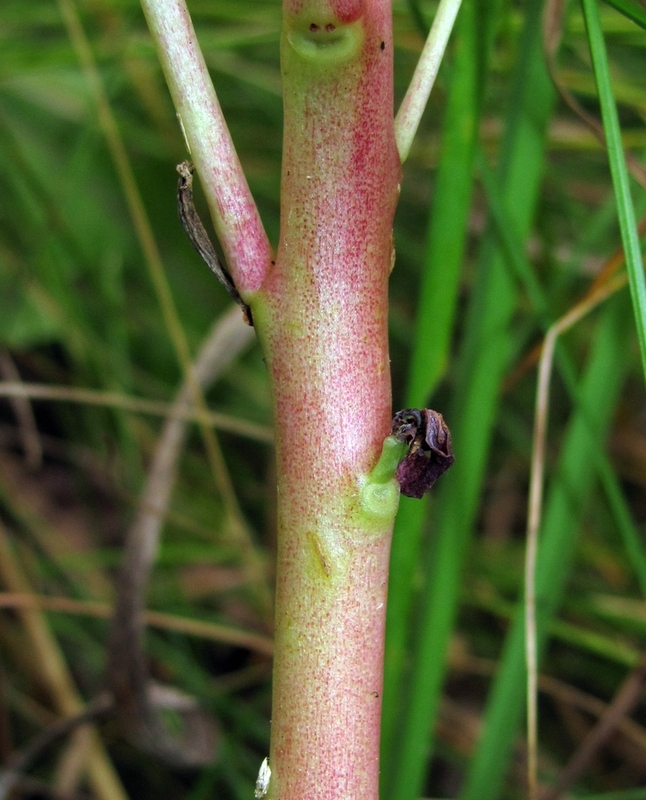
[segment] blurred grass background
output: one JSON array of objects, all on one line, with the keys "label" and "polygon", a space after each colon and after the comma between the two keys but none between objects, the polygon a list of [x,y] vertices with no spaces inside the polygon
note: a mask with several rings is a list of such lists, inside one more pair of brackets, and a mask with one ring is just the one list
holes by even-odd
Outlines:
[{"label": "blurred grass background", "polygon": [[[453,432],[456,463],[426,503],[402,499],[393,548],[384,703],[383,800],[462,796],[479,800],[525,797],[523,630],[519,610],[536,378],[535,351],[548,327],[587,293],[632,226],[628,199],[613,189],[607,151],[558,94],[548,73],[541,34],[542,3],[466,0],[405,173],[396,224],[397,264],[390,283],[394,407],[430,406],[443,412]],[[0,10],[0,600],[0,759],[4,765],[63,713],[70,714],[103,688],[110,603],[125,534],[134,519],[161,430],[160,416],[124,407],[137,398],[171,404],[183,380],[158,282],[142,252],[136,193],[147,216],[181,327],[194,357],[211,339],[212,325],[229,325],[227,296],[192,249],[176,218],[176,164],[185,158],[183,140],[136,0],[3,0]],[[92,751],[98,780],[86,779],[77,757],[88,744],[76,735],[47,750],[19,787],[23,797],[249,798],[268,745],[270,710],[270,620],[247,566],[252,560],[270,584],[275,540],[270,400],[261,352],[239,330],[206,394],[235,496],[226,496],[226,479],[210,470],[197,425],[190,424],[163,519],[163,537],[148,593],[148,609],[175,616],[149,628],[146,644],[151,675],[197,697],[219,722],[218,760],[202,771],[175,771],[122,741],[108,721]],[[545,501],[537,577],[541,651],[539,755],[540,781],[552,784],[644,657],[646,625],[644,542],[646,470],[646,410],[637,329],[626,287],[568,332],[559,344],[551,397]],[[277,239],[281,140],[278,0],[196,0],[188,4],[228,122],[269,236]],[[646,151],[646,37],[643,4],[620,0],[597,8],[624,145],[639,160]],[[570,788],[579,797],[646,798],[646,708],[639,702]],[[566,13],[556,68],[559,82],[596,118],[600,111],[582,6],[573,2]],[[435,5],[394,2],[397,99],[405,91]],[[113,115],[134,180],[127,196],[115,160],[106,107]],[[254,546],[251,556],[225,521],[232,502],[239,504]],[[18,381],[45,387],[30,403],[6,396]],[[78,34],[79,21],[88,40],[101,83],[92,83]],[[645,190],[628,181],[637,221],[646,216]],[[42,611],[24,606],[27,592],[58,600]],[[193,619],[225,626],[190,630]],[[230,629],[257,637],[231,643]]]}]

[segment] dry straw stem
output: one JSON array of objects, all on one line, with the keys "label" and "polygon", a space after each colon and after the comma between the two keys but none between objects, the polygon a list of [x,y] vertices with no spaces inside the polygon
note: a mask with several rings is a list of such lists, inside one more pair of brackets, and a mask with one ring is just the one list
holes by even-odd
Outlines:
[{"label": "dry straw stem", "polygon": [[527,530],[526,534],[525,583],[525,608],[527,679],[527,720],[529,800],[538,800],[537,769],[537,683],[538,679],[536,619],[535,614],[535,576],[538,547],[538,537],[541,521],[547,426],[549,406],[549,388],[555,345],[559,336],[573,326],[607,298],[626,285],[628,277],[621,275],[598,287],[549,328],[544,340],[539,364],[531,465]]},{"label": "dry straw stem", "polygon": [[[171,631],[228,645],[245,648],[270,657],[273,653],[273,640],[269,637],[224,625],[147,610],[143,612],[143,620],[146,625],[164,630]],[[47,611],[92,617],[102,619],[109,619],[113,613],[113,607],[106,603],[76,600],[71,598],[38,595],[30,593],[10,592],[0,592],[0,608],[5,608]]]},{"label": "dry straw stem", "polygon": [[[0,396],[18,398],[49,400],[116,408],[137,413],[147,414],[189,422],[196,422],[257,441],[269,444],[273,443],[273,433],[270,428],[213,411],[203,411],[185,403],[180,404],[135,397],[121,393],[81,388],[28,383],[13,381],[1,381],[0,386]],[[240,315],[236,306],[236,316]]]},{"label": "dry straw stem", "polygon": [[597,751],[615,731],[624,719],[641,700],[646,679],[646,657],[643,657],[638,667],[629,674],[617,691],[612,702],[607,708],[604,714],[597,724],[589,733],[562,773],[556,785],[544,795],[543,800],[556,800],[567,788],[573,784],[584,770],[591,762]]},{"label": "dry straw stem", "polygon": [[[17,612],[34,654],[33,662],[34,668],[50,693],[53,705],[62,715],[69,716],[77,715],[83,708],[83,703],[78,693],[62,654],[41,613],[36,610],[18,608]],[[96,797],[102,800],[127,800],[127,796],[98,736],[92,731],[88,741],[87,766],[89,780]],[[31,587],[12,551],[7,531],[0,522],[0,578],[10,592],[24,595],[31,594]]]},{"label": "dry straw stem", "polygon": [[[78,58],[92,94],[97,111],[99,123],[104,135],[122,186],[135,231],[158,298],[165,323],[184,374],[190,385],[194,402],[200,413],[207,415],[206,404],[198,383],[192,373],[191,356],[186,337],[173,300],[160,255],[132,168],[98,71],[90,45],[82,26],[75,3],[71,0],[59,0],[58,4],[66,26],[70,40]],[[250,536],[240,510],[219,444],[213,430],[208,425],[200,424],[201,431],[216,486],[222,497],[233,528],[238,538],[250,541]]]},{"label": "dry straw stem", "polygon": [[[611,704],[570,684],[546,674],[538,674],[538,688],[542,694],[552,699],[561,706],[583,711],[592,718],[599,720],[609,713]],[[465,653],[454,652],[451,656],[450,667],[458,673],[485,677],[488,681],[495,675],[497,666],[495,661]],[[646,728],[625,716],[616,721],[616,730],[644,754],[646,754]],[[635,651],[634,658],[630,658],[632,674],[640,663],[640,653]]]},{"label": "dry straw stem", "polygon": [[560,775],[558,781],[546,792],[542,795],[541,800],[555,800],[575,782],[591,762],[598,750],[618,728],[626,717],[641,700],[646,680],[646,655],[643,655],[639,663],[628,675],[615,694],[611,703],[605,708],[596,725],[592,728]]},{"label": "dry straw stem", "polygon": [[[540,675],[539,680],[539,687],[540,691],[552,697],[561,703],[566,704],[586,712],[593,717],[600,719],[608,714],[610,704],[569,684],[547,675]],[[616,730],[646,754],[646,730],[641,725],[625,716],[617,721]]]},{"label": "dry straw stem", "polygon": [[[182,450],[186,433],[184,413],[191,408],[192,388],[186,379],[178,392],[158,441],[141,496],[137,517],[128,534],[126,548],[137,551],[140,547],[152,557],[156,551],[163,521],[167,510],[176,475],[176,464]],[[201,348],[192,370],[201,390],[213,383],[224,370],[254,339],[253,330],[243,322],[238,306],[234,306],[216,321]],[[268,616],[271,612],[271,594],[266,582],[264,567],[250,538],[244,537],[237,541],[250,579],[255,583],[260,604]],[[148,571],[137,578],[144,585],[148,581]],[[146,565],[146,570],[150,568],[152,561]],[[139,545],[134,544],[135,539],[139,541]]]},{"label": "dry straw stem", "polygon": [[[84,726],[84,732],[90,731],[86,723],[93,722],[110,711],[114,703],[108,693],[103,693],[90,703],[78,714],[57,720],[39,733],[21,753],[12,755],[10,762],[0,775],[0,800],[4,800],[12,794],[14,788],[19,784],[21,789],[25,790],[26,773],[31,769],[33,764],[57,741],[78,731],[79,726]],[[82,747],[69,747],[61,760],[66,762],[63,770],[59,768],[59,773],[66,772],[66,777],[75,779],[78,773],[76,769],[78,758],[76,754]],[[62,795],[73,793],[76,787],[77,780],[63,780],[57,787],[58,793]],[[72,758],[66,757],[67,753],[72,753]]]},{"label": "dry straw stem", "polygon": [[[147,739],[155,744],[163,735],[163,727],[151,704],[147,688],[149,681],[143,649],[143,624],[148,580],[156,557],[163,522],[175,481],[178,460],[185,442],[186,422],[177,418],[169,418],[166,422],[155,451],[141,498],[137,515],[127,534],[111,631],[108,664],[108,682],[116,700],[117,710],[130,709],[121,715],[125,733],[132,733],[139,742],[142,737],[129,729],[134,725],[142,725],[144,720],[149,720]],[[215,323],[200,352],[192,372],[200,388],[209,385],[253,339],[253,332],[242,320],[236,306]],[[271,609],[271,597],[262,562],[249,538],[238,538],[239,549],[259,605],[267,617]],[[190,406],[193,393],[191,385],[186,379],[177,395],[173,408],[179,410]],[[176,758],[194,760],[192,748],[169,740],[167,746]]]}]

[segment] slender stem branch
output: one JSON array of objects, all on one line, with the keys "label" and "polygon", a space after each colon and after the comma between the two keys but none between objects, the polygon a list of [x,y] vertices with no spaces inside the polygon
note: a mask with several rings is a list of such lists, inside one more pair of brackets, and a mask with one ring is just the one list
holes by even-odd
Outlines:
[{"label": "slender stem branch", "polygon": [[211,213],[215,229],[236,287],[243,296],[258,290],[273,258],[272,251],[237,155],[212,83],[184,0],[142,0],[142,6],[150,28],[192,159],[196,166]]},{"label": "slender stem branch", "polygon": [[462,0],[441,0],[437,10],[431,30],[425,44],[409,87],[395,119],[395,133],[398,152],[402,163],[406,160],[435,80],[454,23]]},{"label": "slender stem branch", "polygon": [[536,567],[543,492],[547,425],[549,405],[549,388],[555,344],[559,336],[570,328],[613,293],[626,284],[625,274],[616,277],[582,300],[550,327],[545,337],[539,363],[531,466],[525,564],[525,610],[527,681],[527,720],[529,800],[537,800],[538,794],[537,765],[537,741],[538,635],[536,617]]}]

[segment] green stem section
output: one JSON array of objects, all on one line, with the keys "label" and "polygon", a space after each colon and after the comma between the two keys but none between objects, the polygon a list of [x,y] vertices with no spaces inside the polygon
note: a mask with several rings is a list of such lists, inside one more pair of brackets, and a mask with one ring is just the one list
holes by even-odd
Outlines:
[{"label": "green stem section", "polygon": [[271,377],[275,404],[278,488],[278,532],[275,651],[269,799],[377,800],[386,589],[390,541],[398,491],[384,467],[371,474],[390,429],[391,405],[387,329],[387,281],[392,262],[391,232],[400,170],[393,125],[391,16],[388,0],[332,0],[325,2],[286,0],[281,49],[285,108],[281,231],[277,258],[259,292],[249,299]]},{"label": "green stem section", "polygon": [[398,150],[402,163],[406,160],[436,77],[452,29],[462,0],[440,0],[433,23],[409,87],[395,119],[395,128]]}]

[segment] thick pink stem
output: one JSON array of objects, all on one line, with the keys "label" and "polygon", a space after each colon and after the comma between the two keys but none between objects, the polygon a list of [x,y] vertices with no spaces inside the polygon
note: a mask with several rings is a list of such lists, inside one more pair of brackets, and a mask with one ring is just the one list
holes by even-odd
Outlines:
[{"label": "thick pink stem", "polygon": [[269,797],[284,800],[377,800],[385,604],[390,536],[395,508],[383,516],[367,513],[360,503],[360,483],[374,465],[390,425],[391,403],[387,332],[387,282],[392,260],[391,228],[398,191],[399,167],[393,124],[391,11],[389,0],[286,0],[282,52],[285,112],[281,236],[276,262],[251,306],[273,383],[276,422],[279,512],[274,687]]}]

